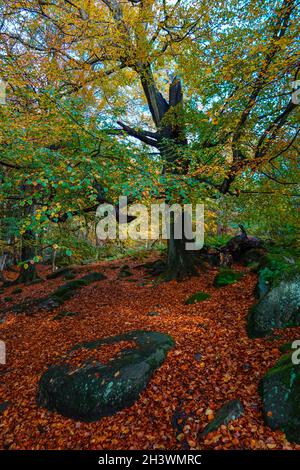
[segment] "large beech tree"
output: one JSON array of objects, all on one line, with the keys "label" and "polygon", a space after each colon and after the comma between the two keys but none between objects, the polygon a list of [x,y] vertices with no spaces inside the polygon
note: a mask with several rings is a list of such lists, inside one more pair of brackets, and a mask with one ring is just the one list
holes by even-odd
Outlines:
[{"label": "large beech tree", "polygon": [[[299,67],[299,60],[296,53],[297,42],[298,6],[296,0],[282,0],[271,5],[269,1],[233,0],[228,2],[149,0],[102,0],[41,2],[36,0],[17,2],[7,1],[2,10],[4,19],[1,32],[4,54],[16,64],[26,58],[27,66],[37,82],[54,80],[61,96],[76,94],[92,98],[101,116],[106,116],[106,127],[120,139],[126,136],[149,148],[161,162],[160,196],[165,196],[168,203],[181,202],[186,195],[182,189],[184,185],[211,188],[212,193],[238,195],[243,189],[240,182],[248,171],[252,174],[263,171],[267,176],[282,183],[278,162],[285,158],[295,159],[298,145],[296,122],[297,101],[295,97]],[[195,271],[191,254],[185,251],[184,240],[169,240],[168,261],[168,276],[180,277]],[[283,183],[296,185],[298,180]]]}]

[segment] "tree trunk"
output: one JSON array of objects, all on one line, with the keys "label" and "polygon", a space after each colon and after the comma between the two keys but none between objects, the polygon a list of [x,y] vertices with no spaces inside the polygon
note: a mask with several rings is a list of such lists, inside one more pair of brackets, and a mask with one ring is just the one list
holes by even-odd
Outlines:
[{"label": "tree trunk", "polygon": [[27,230],[24,234],[22,239],[21,258],[22,263],[28,264],[27,270],[24,266],[24,264],[22,264],[19,276],[14,283],[21,283],[30,284],[38,281],[40,278],[38,275],[35,264],[31,262],[35,255],[35,236],[33,230]]},{"label": "tree trunk", "polygon": [[[156,85],[155,79],[149,63],[139,64],[137,69],[152,118],[156,128],[156,132],[143,131],[135,129],[118,121],[118,123],[130,136],[138,139],[142,142],[159,150],[163,164],[163,174],[181,175],[188,174],[189,166],[188,160],[182,149],[188,145],[184,120],[183,115],[183,95],[180,77],[174,77],[169,87],[169,100],[167,101]],[[197,274],[195,253],[186,249],[186,242],[191,240],[186,240],[183,234],[181,239],[174,238],[174,220],[170,220],[169,227],[168,253],[166,271],[162,276],[166,279],[178,279]],[[176,201],[181,198],[175,193],[168,199]]]},{"label": "tree trunk", "polygon": [[7,257],[7,253],[4,253],[4,254],[0,256],[0,281],[2,281],[4,285],[6,282],[4,274],[4,271]]},{"label": "tree trunk", "polygon": [[182,237],[179,239],[175,237],[175,218],[173,214],[170,215],[169,222],[169,237],[168,242],[167,265],[166,272],[164,276],[165,280],[172,280],[174,279],[181,280],[191,276],[195,276],[198,272],[197,268],[198,260],[195,251],[187,250],[186,243],[190,243],[194,240],[186,239],[184,231],[184,222],[186,219],[187,215],[183,213],[182,216]]}]

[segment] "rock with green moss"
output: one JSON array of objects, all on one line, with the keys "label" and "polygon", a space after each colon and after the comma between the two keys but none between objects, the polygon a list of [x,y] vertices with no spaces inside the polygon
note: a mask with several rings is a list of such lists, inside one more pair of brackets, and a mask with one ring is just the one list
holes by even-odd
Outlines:
[{"label": "rock with green moss", "polygon": [[300,443],[300,365],[293,364],[292,357],[293,352],[285,355],[276,363],[274,367],[270,369],[260,382],[259,390],[262,398],[265,423],[272,429],[281,429],[286,435],[288,440],[292,442]]},{"label": "rock with green moss", "polygon": [[62,311],[54,317],[53,320],[61,320],[66,317],[73,317],[78,316],[81,314],[77,312],[67,311]]},{"label": "rock with green moss", "polygon": [[232,400],[228,402],[216,412],[215,417],[204,429],[200,435],[201,439],[211,432],[215,431],[222,425],[226,425],[230,422],[240,417],[244,414],[244,408],[242,404],[239,400]]},{"label": "rock with green moss", "polygon": [[[174,340],[169,336],[160,332],[146,331],[133,331],[121,335],[94,341],[81,343],[75,346],[72,350],[83,348],[90,350],[90,359],[75,370],[68,363],[68,358],[61,364],[51,366],[42,376],[40,380],[37,399],[38,405],[60,413],[65,416],[86,421],[95,421],[102,417],[111,415],[124,408],[132,405],[138,398],[140,393],[147,385],[149,380],[154,372],[163,362],[169,349],[174,346]],[[135,342],[136,347],[123,350],[120,354],[106,364],[102,364],[95,356],[98,348],[105,344],[113,344],[121,341],[131,341]]]},{"label": "rock with green moss", "polygon": [[208,299],[211,297],[210,294],[205,292],[200,291],[190,296],[187,300],[186,298],[185,304],[190,305],[190,304],[194,304]]},{"label": "rock with green moss", "polygon": [[221,287],[235,283],[241,279],[243,275],[243,273],[233,271],[230,269],[222,269],[216,276],[213,283],[215,287]]},{"label": "rock with green moss", "polygon": [[91,272],[85,275],[81,278],[80,279],[86,282],[88,285],[94,282],[96,282],[101,281],[106,279],[106,277],[103,273],[99,272]]},{"label": "rock with green moss", "polygon": [[290,280],[298,274],[300,274],[300,252],[295,248],[287,247],[273,246],[267,254],[261,258],[257,286],[256,284],[255,293],[256,298],[261,299],[274,287],[278,286],[282,280]]},{"label": "rock with green moss", "polygon": [[48,297],[40,302],[40,307],[50,310],[56,308],[61,305],[66,301],[73,297],[76,291],[81,288],[87,286],[92,283],[106,279],[106,276],[100,272],[91,272],[82,277],[78,279],[72,280],[64,284],[59,287]]},{"label": "rock with green moss", "polygon": [[123,266],[122,266],[119,272],[118,277],[120,278],[124,278],[129,277],[133,275],[132,271],[130,269],[129,265],[125,265]]},{"label": "rock with green moss", "polygon": [[270,289],[272,284],[267,275],[266,276],[267,272],[269,272],[264,269],[259,269],[258,274],[258,278],[257,283],[255,287],[254,294],[256,298],[260,300],[261,299],[268,293]]},{"label": "rock with green moss", "polygon": [[273,329],[280,329],[289,327],[300,326],[300,275],[296,275],[293,279],[282,281],[278,286],[273,288],[255,305],[251,308],[248,317],[248,335],[253,338],[266,336],[271,333]]},{"label": "rock with green moss", "polygon": [[70,266],[66,267],[64,267],[56,270],[47,275],[47,279],[49,279],[49,280],[58,278],[62,276],[66,276],[73,275],[74,273],[74,272]]},{"label": "rock with green moss", "polygon": [[263,248],[252,248],[244,253],[241,257],[241,261],[244,265],[248,266],[254,263],[259,263],[265,255],[267,251]]},{"label": "rock with green moss", "polygon": [[76,278],[76,274],[71,272],[67,273],[64,277],[64,280],[72,280]]},{"label": "rock with green moss", "polygon": [[26,315],[32,315],[35,311],[39,309],[52,310],[62,305],[66,301],[73,297],[80,288],[87,286],[94,282],[105,280],[106,276],[100,272],[91,272],[78,279],[73,280],[63,284],[48,296],[36,299],[26,299],[25,301],[13,306],[12,309],[17,315],[23,313]]}]

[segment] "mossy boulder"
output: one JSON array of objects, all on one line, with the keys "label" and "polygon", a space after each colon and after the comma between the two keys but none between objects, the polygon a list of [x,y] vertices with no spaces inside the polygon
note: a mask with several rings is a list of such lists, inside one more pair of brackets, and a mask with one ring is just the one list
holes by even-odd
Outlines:
[{"label": "mossy boulder", "polygon": [[300,254],[297,249],[272,246],[267,254],[261,258],[259,269],[258,281],[255,290],[255,294],[256,298],[260,299],[266,295],[272,288],[278,286],[282,280],[290,280],[298,274],[300,274]]},{"label": "mossy boulder", "polygon": [[[13,306],[12,309],[16,314],[21,314],[32,315],[35,311],[39,309],[52,310],[62,305],[66,301],[73,297],[76,293],[78,289],[87,286],[92,283],[106,279],[106,276],[100,272],[91,272],[78,279],[75,279],[64,284],[59,287],[53,292],[48,296],[36,299],[26,299],[25,301]],[[9,312],[9,309],[5,310]]]},{"label": "mossy boulder", "polygon": [[133,275],[132,271],[130,269],[129,265],[125,265],[123,266],[122,266],[119,272],[118,277],[121,278],[125,278],[129,277]]},{"label": "mossy boulder", "polygon": [[61,320],[66,317],[73,317],[78,316],[81,314],[77,312],[67,311],[62,311],[54,317],[53,320]]},{"label": "mossy boulder", "polygon": [[232,400],[228,402],[215,413],[215,418],[211,422],[207,424],[203,431],[200,435],[200,438],[204,438],[208,433],[215,431],[222,425],[226,425],[230,422],[240,417],[244,414],[244,408],[242,404],[239,400]]},{"label": "mossy boulder", "polygon": [[260,382],[259,390],[262,398],[264,418],[266,424],[273,430],[280,429],[285,432],[288,440],[300,444],[300,365],[293,364],[292,357],[292,353],[288,353],[281,358],[266,374]]},{"label": "mossy boulder", "polygon": [[241,279],[243,275],[243,273],[233,271],[230,269],[222,269],[216,276],[213,283],[215,287],[221,287],[235,283]]},{"label": "mossy boulder", "polygon": [[268,273],[263,269],[259,270],[257,283],[255,287],[254,294],[256,298],[260,300],[261,299],[268,293],[272,285],[270,280],[266,274]]},{"label": "mossy boulder", "polygon": [[[63,364],[51,366],[42,376],[40,380],[37,399],[38,405],[60,413],[65,416],[86,421],[95,421],[102,417],[111,415],[124,408],[132,405],[138,398],[140,393],[147,385],[149,380],[154,372],[163,362],[169,349],[174,346],[174,340],[169,336],[160,332],[146,331],[134,331],[120,335],[90,342],[79,343],[73,349],[83,348],[90,349],[91,354],[90,359],[73,371],[66,358]],[[105,344],[113,344],[122,341],[135,341],[136,348],[125,349],[115,358],[105,364],[93,359],[93,353],[101,346]]]},{"label": "mossy boulder", "polygon": [[72,280],[76,278],[76,274],[71,272],[67,273],[64,277],[64,280]]},{"label": "mossy boulder", "polygon": [[87,285],[88,285],[94,282],[96,282],[101,281],[106,279],[106,277],[103,273],[99,272],[91,272],[85,275],[81,278],[79,278],[87,283]]},{"label": "mossy boulder", "polygon": [[200,291],[190,296],[187,300],[186,298],[185,304],[188,305],[194,304],[208,299],[211,297],[210,294],[205,292]]},{"label": "mossy boulder", "polygon": [[61,305],[66,301],[73,297],[76,291],[81,288],[87,286],[92,283],[106,279],[105,275],[99,272],[91,272],[82,277],[78,279],[72,280],[62,285],[55,290],[50,296],[43,300],[40,304],[41,308],[49,309],[50,310],[55,308]]},{"label": "mossy boulder", "polygon": [[49,279],[49,280],[58,278],[62,276],[66,276],[73,275],[74,273],[74,271],[70,268],[72,267],[62,267],[64,268],[60,268],[51,273],[47,275],[47,279]]},{"label": "mossy boulder", "polygon": [[266,253],[265,249],[261,248],[252,248],[244,253],[241,258],[241,262],[245,265],[248,266],[254,263],[256,263],[260,262]]},{"label": "mossy boulder", "polygon": [[300,326],[300,274],[291,279],[283,281],[276,287],[272,288],[258,303],[251,308],[248,317],[248,333],[251,338],[266,336],[271,333],[273,329]]}]

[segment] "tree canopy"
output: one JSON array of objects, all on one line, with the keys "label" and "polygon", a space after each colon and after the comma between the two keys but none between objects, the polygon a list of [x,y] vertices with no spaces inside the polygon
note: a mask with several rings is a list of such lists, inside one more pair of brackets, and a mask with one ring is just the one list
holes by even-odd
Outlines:
[{"label": "tree canopy", "polygon": [[199,198],[263,194],[276,194],[293,197],[299,197],[299,133],[298,120],[299,57],[297,53],[299,6],[295,0],[283,0],[270,5],[269,1],[234,0],[227,2],[148,0],[133,1],[99,0],[81,2],[24,0],[19,2],[6,1],[1,7],[2,20],[0,32],[1,76],[7,83],[7,102],[1,109],[1,150],[2,198],[11,205],[21,200],[19,207],[34,206],[34,211],[19,223],[19,234],[23,235],[27,228],[37,230],[45,223],[63,221],[72,216],[93,211],[101,201],[115,201],[120,194],[128,195],[131,200],[148,197],[174,202],[188,201]]}]

